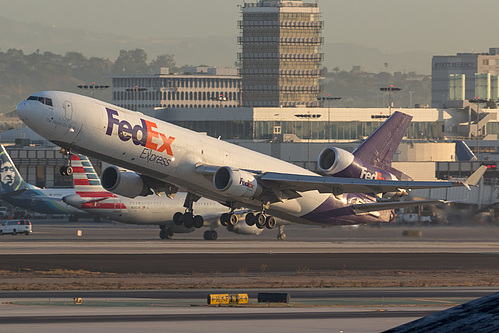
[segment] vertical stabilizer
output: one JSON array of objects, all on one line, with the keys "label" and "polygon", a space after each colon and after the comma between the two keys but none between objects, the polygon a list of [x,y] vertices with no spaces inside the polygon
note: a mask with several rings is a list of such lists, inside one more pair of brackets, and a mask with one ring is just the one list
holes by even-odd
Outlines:
[{"label": "vertical stabilizer", "polygon": [[5,149],[3,145],[1,145],[0,158],[0,164],[1,190],[0,194],[3,195],[13,194],[17,192],[32,188],[34,187],[25,182]]},{"label": "vertical stabilizer", "polygon": [[456,155],[456,160],[459,161],[477,161],[477,158],[465,142],[461,140],[456,140],[458,141],[454,141],[456,145],[455,149]]},{"label": "vertical stabilizer", "polygon": [[397,111],[394,113],[378,128],[359,146],[354,150],[353,155],[361,160],[377,167],[385,169],[389,167],[395,153],[412,120],[412,116]]},{"label": "vertical stabilizer", "polygon": [[83,198],[108,197],[113,197],[114,195],[105,190],[102,186],[99,178],[88,158],[86,156],[73,154],[71,157],[71,162],[73,169],[73,179],[75,190],[78,195]]}]

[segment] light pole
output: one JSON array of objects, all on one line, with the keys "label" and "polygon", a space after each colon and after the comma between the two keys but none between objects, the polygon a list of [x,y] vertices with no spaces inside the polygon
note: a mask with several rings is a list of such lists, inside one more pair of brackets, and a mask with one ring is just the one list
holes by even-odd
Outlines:
[{"label": "light pole", "polygon": [[301,118],[303,119],[304,118],[308,120],[309,126],[309,135],[307,147],[307,169],[311,170],[310,169],[310,142],[312,134],[311,126],[311,122],[310,122],[312,118],[316,119],[321,117],[321,115],[319,114],[311,114],[309,110],[306,114],[295,114],[295,117]]},{"label": "light pole", "polygon": [[96,85],[95,81],[94,83],[93,81],[91,85],[80,85],[76,86],[80,89],[85,90],[92,90],[92,98],[94,98],[95,94],[95,90],[104,90],[110,87],[109,85]]},{"label": "light pole", "polygon": [[478,97],[473,97],[475,98],[469,99],[470,104],[471,103],[472,103],[476,104],[477,108],[477,123],[476,140],[476,144],[477,148],[476,155],[478,162],[479,160],[479,141],[480,121],[480,104],[483,103],[487,103],[488,101],[484,99],[482,99]]},{"label": "light pole", "polygon": [[134,88],[127,88],[126,91],[129,92],[134,92],[135,103],[136,109],[135,107],[135,111],[138,111],[138,100],[137,96],[138,92],[148,91],[148,88],[141,88],[137,86],[132,87]]},{"label": "light pole", "polygon": [[330,102],[333,101],[339,100],[342,98],[340,97],[331,97],[329,93],[327,97],[318,97],[317,99],[320,101],[327,101],[328,103],[328,116],[327,127],[328,139],[328,143],[329,143],[331,138],[330,125]]},{"label": "light pole", "polygon": [[394,87],[394,85],[390,85],[387,87],[383,87],[379,89],[382,91],[388,91],[389,93],[389,115],[391,115],[392,101],[392,96],[393,92],[396,92],[401,90],[401,88]]}]

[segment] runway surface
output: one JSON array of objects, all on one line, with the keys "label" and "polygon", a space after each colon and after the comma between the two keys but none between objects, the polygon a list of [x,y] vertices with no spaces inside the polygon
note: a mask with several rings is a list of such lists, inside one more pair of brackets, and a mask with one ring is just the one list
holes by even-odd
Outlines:
[{"label": "runway surface", "polygon": [[[3,282],[15,285],[18,277],[30,279],[31,272],[62,271],[61,276],[78,270],[110,274],[118,278],[132,275],[137,279],[153,276],[187,276],[206,280],[206,275],[213,281],[223,277],[245,277],[286,276],[290,279],[313,276],[317,273],[334,276],[365,274],[366,279],[384,269],[396,280],[401,278],[400,272],[422,272],[426,274],[444,275],[447,271],[460,276],[499,272],[499,228],[421,228],[421,237],[403,237],[403,231],[415,227],[367,228],[329,228],[290,226],[285,229],[287,240],[282,242],[275,241],[276,231],[265,230],[260,236],[235,235],[219,228],[219,240],[212,242],[202,240],[203,230],[175,235],[175,240],[158,240],[158,227],[141,227],[88,223],[34,223],[32,235],[0,236],[0,271],[7,272]],[[251,288],[232,290],[246,292],[254,301],[258,292],[271,291],[286,291],[291,293],[292,304],[282,307],[206,307],[206,293],[224,291],[224,289],[172,290],[93,290],[0,291],[0,320],[3,330],[14,332],[36,331],[41,332],[82,332],[95,331],[118,332],[155,331],[184,332],[248,332],[261,331],[284,332],[379,332],[444,309],[495,292],[495,288],[363,288],[283,289],[276,285],[277,289]],[[72,304],[73,297],[83,297],[82,307]],[[85,284],[94,278],[84,275]],[[418,275],[408,275],[409,279],[418,279]]]},{"label": "runway surface", "polygon": [[[206,294],[222,292],[220,290],[98,291],[69,292],[65,291],[27,292],[0,292],[0,321],[4,330],[11,332],[23,332],[35,329],[39,332],[62,332],[70,328],[72,332],[104,331],[109,332],[163,331],[174,332],[230,332],[236,330],[242,332],[268,331],[277,332],[341,332],[379,332],[468,301],[474,298],[492,294],[493,288],[386,288],[358,289],[284,289],[279,291],[291,293],[291,303],[284,305],[257,305],[256,293],[270,290],[223,290],[229,293],[249,292],[250,306],[230,307],[206,306]],[[75,305],[72,301],[72,297],[82,297],[82,305]],[[342,301],[350,302],[345,306]]]}]

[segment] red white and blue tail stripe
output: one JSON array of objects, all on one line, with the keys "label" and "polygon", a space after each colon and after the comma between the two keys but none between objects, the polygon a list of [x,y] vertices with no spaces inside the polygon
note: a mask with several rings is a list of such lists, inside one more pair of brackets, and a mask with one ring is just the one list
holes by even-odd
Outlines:
[{"label": "red white and blue tail stripe", "polygon": [[73,169],[73,179],[75,190],[78,195],[83,198],[106,198],[117,197],[113,193],[106,191],[102,186],[100,180],[95,171],[92,165],[86,156],[80,155],[71,155],[71,162]]}]

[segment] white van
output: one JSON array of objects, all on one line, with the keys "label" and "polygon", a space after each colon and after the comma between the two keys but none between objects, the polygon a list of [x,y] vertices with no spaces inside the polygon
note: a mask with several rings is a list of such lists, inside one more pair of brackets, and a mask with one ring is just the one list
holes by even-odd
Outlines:
[{"label": "white van", "polygon": [[24,233],[25,235],[29,235],[32,231],[32,226],[30,221],[28,220],[11,220],[4,222],[0,227],[0,235],[6,234],[10,234],[15,235],[18,233]]}]

